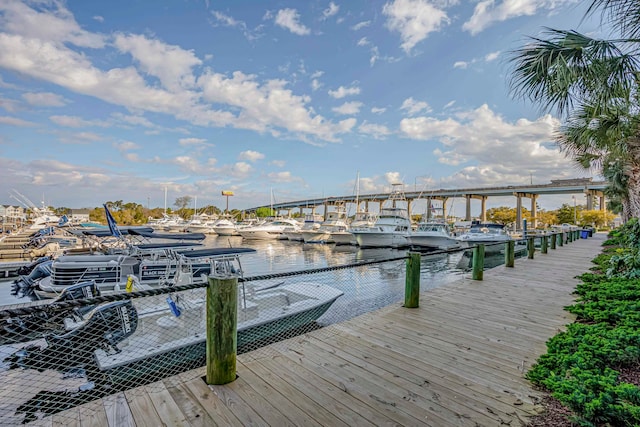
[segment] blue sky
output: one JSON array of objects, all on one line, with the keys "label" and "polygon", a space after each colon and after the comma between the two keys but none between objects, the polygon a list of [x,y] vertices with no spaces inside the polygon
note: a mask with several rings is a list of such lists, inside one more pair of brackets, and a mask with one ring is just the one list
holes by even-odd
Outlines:
[{"label": "blue sky", "polygon": [[[507,53],[525,44],[527,36],[538,35],[543,27],[574,28],[596,36],[600,28],[591,21],[580,23],[585,5],[571,0],[520,0],[465,2],[453,0],[282,1],[136,0],[102,2],[86,1],[26,1],[0,0],[0,203],[15,203],[8,194],[14,188],[37,203],[43,198],[49,205],[74,207],[97,206],[110,199],[163,207],[165,186],[168,190],[169,207],[180,196],[197,197],[198,205],[213,204],[224,208],[223,190],[235,191],[229,207],[240,209],[269,203],[272,188],[276,201],[351,194],[359,171],[361,192],[388,191],[392,182],[404,182],[408,189],[429,189],[546,183],[550,180],[591,175],[575,168],[555,147],[552,134],[559,120],[532,105],[509,96]],[[572,197],[541,197],[538,205],[552,210]],[[489,203],[515,205],[515,199]]]}]

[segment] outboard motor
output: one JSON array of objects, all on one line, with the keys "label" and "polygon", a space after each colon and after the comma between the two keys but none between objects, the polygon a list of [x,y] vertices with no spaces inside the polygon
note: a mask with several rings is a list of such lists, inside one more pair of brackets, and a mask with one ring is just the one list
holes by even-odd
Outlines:
[{"label": "outboard motor", "polygon": [[[86,314],[95,308],[95,305],[90,305],[80,306],[63,310],[59,309],[49,310],[56,305],[44,305],[41,311],[36,311],[28,315],[8,318],[0,330],[0,345],[9,343],[13,343],[29,341],[43,336],[47,334],[52,334],[59,333],[65,330],[64,323],[66,318],[74,317],[77,320],[82,320]],[[78,283],[67,287],[53,302],[80,300],[99,296],[100,292],[94,280],[92,280]]]},{"label": "outboard motor", "polygon": [[119,352],[117,344],[130,336],[135,332],[138,322],[137,311],[130,300],[110,302],[100,305],[89,313],[86,321],[75,329],[63,334],[45,336],[46,347],[42,348],[34,344],[29,345],[21,349],[4,359],[4,362],[9,364],[9,369],[24,368],[36,369],[41,372],[48,369],[63,371],[78,367],[85,367],[96,364],[92,353],[97,349],[101,349],[110,354]]},{"label": "outboard motor", "polygon": [[51,260],[51,256],[45,256],[43,257],[37,258],[37,259],[27,265],[21,267],[17,270],[17,274],[20,276],[29,275],[36,266],[46,261]]},{"label": "outboard motor", "polygon": [[51,275],[53,260],[49,259],[37,264],[29,274],[25,276],[21,276],[12,283],[12,287],[11,294],[14,295],[23,294],[19,296],[29,295],[32,291],[32,288],[37,280]]}]

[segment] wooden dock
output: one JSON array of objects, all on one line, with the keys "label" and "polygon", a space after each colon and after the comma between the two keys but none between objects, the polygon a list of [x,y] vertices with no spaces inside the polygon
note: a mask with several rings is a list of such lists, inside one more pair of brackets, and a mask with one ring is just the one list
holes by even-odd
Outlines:
[{"label": "wooden dock", "polygon": [[405,309],[398,304],[239,356],[237,381],[224,386],[207,386],[202,379],[204,368],[110,396],[39,421],[37,425],[154,426],[274,425],[343,426],[403,425],[456,426],[520,426],[541,409],[537,402],[539,394],[523,376],[537,357],[546,351],[545,342],[574,319],[562,308],[572,302],[572,291],[578,282],[574,277],[592,267],[590,261],[600,252],[604,234],[597,234],[592,238],[571,243],[545,254],[536,253],[535,259],[518,259],[514,268],[497,267],[484,272],[484,281],[473,281],[468,276],[446,286],[424,292],[420,295],[420,309]]}]

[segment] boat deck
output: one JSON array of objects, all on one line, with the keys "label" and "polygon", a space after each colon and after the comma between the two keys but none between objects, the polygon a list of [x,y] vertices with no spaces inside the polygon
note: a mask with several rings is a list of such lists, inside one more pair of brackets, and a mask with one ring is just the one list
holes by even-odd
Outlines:
[{"label": "boat deck", "polygon": [[223,386],[207,386],[202,379],[203,368],[110,396],[41,420],[38,425],[158,426],[271,425],[347,426],[390,425],[475,426],[524,425],[529,417],[542,409],[537,403],[539,394],[523,376],[538,356],[546,351],[545,342],[574,318],[562,308],[573,301],[572,292],[578,281],[573,277],[590,269],[590,260],[600,252],[604,234],[596,234],[593,238],[579,240],[544,254],[536,253],[535,259],[517,259],[515,268],[498,267],[484,272],[484,281],[473,281],[467,276],[453,283],[421,294],[420,309],[405,309],[398,304],[239,356],[237,381]]}]

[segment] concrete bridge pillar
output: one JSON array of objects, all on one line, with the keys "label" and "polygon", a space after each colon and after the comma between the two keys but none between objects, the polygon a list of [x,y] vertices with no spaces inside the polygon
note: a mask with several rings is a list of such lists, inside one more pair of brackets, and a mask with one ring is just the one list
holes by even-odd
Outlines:
[{"label": "concrete bridge pillar", "polygon": [[427,198],[427,204],[426,213],[427,221],[431,220],[432,216],[432,200],[431,198]]},{"label": "concrete bridge pillar", "polygon": [[481,213],[480,218],[482,222],[486,222],[486,202],[488,197],[486,196],[482,196],[481,201]]},{"label": "concrete bridge pillar", "polygon": [[471,195],[465,195],[466,203],[466,210],[465,221],[471,221]]},{"label": "concrete bridge pillar", "polygon": [[522,195],[518,193],[516,195],[517,200],[516,201],[516,230],[522,230]]},{"label": "concrete bridge pillar", "polygon": [[384,201],[381,200],[377,203],[379,203],[379,212],[381,212],[381,209],[382,211]]},{"label": "concrete bridge pillar", "polygon": [[411,205],[412,201],[411,199],[407,199],[407,211],[409,219],[411,220]]},{"label": "concrete bridge pillar", "polygon": [[312,215],[315,214],[316,208],[317,207],[313,206],[312,205],[311,212]]},{"label": "concrete bridge pillar", "polygon": [[591,192],[587,192],[586,195],[586,210],[593,210],[593,195]]},{"label": "concrete bridge pillar", "polygon": [[443,219],[446,223],[447,217],[446,205],[447,203],[447,198],[444,198],[442,201],[442,205]]},{"label": "concrete bridge pillar", "polygon": [[599,207],[600,211],[606,211],[606,209],[605,196],[603,195],[601,196],[599,196]]},{"label": "concrete bridge pillar", "polygon": [[328,204],[326,202],[323,204],[324,212],[323,219],[325,220],[327,219],[328,209]]},{"label": "concrete bridge pillar", "polygon": [[531,196],[530,194],[531,206],[531,225],[533,229],[537,228],[537,201],[538,195],[536,194],[532,194]]}]

